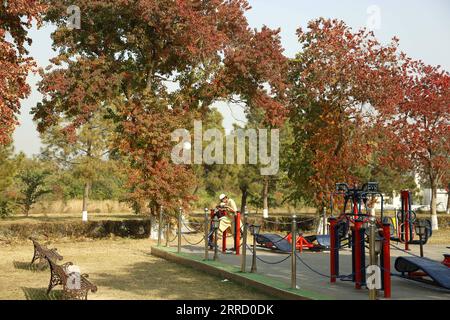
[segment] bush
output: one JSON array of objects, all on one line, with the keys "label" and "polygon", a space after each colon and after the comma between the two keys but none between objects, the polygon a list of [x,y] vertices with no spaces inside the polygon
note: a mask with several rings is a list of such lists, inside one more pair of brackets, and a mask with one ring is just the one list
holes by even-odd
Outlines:
[{"label": "bush", "polygon": [[0,199],[0,218],[5,218],[9,216],[13,213],[12,206],[10,201],[4,199]]}]

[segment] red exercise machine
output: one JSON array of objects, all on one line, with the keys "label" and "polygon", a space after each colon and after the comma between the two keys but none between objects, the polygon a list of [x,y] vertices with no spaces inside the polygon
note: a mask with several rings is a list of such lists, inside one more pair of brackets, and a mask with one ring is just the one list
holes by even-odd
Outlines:
[{"label": "red exercise machine", "polygon": [[412,197],[411,192],[407,190],[403,190],[401,193],[401,209],[397,213],[394,221],[390,218],[392,224],[393,224],[395,236],[391,236],[391,241],[397,241],[405,244],[405,250],[409,250],[409,244],[417,245],[421,243],[426,244],[428,240],[432,235],[431,221],[427,220],[422,221],[425,223],[426,231],[424,235],[422,240],[415,240],[415,228],[418,222],[416,218],[416,213],[412,209]]},{"label": "red exercise machine", "polygon": [[[336,184],[336,192],[332,193],[330,202],[331,206],[330,231],[330,267],[331,283],[335,283],[338,278],[343,280],[348,278],[339,274],[339,250],[341,249],[342,233],[341,227],[346,225],[350,226],[351,233],[347,238],[352,250],[352,273],[349,278],[355,283],[355,288],[358,289],[366,285],[366,270],[365,259],[366,229],[365,225],[369,222],[371,216],[368,209],[368,201],[369,197],[379,197],[381,200],[381,219],[376,219],[377,233],[377,237],[381,244],[380,252],[381,260],[379,265],[382,275],[382,286],[385,298],[391,298],[390,247],[390,223],[383,223],[383,196],[378,190],[378,184],[373,182],[369,182],[360,189],[356,187],[350,189],[347,184],[343,183]],[[333,217],[333,197],[341,195],[344,199],[344,205],[341,214],[337,217]]]},{"label": "red exercise machine", "polygon": [[[235,230],[233,239],[234,241],[234,245],[233,250],[235,251],[236,255],[240,255],[241,241],[241,213],[237,211],[234,217],[234,226]],[[215,216],[219,219],[227,215],[227,211],[220,207],[215,208],[210,210],[210,225],[209,244],[210,248],[214,248],[214,229],[213,220]],[[222,252],[226,254],[227,248],[227,231],[225,231],[222,236]]]}]

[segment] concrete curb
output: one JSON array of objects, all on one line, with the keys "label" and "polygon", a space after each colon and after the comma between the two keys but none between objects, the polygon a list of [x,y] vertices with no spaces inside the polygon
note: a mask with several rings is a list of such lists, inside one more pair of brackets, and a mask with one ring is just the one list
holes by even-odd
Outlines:
[{"label": "concrete curb", "polygon": [[330,299],[327,297],[321,296],[307,291],[290,289],[287,284],[258,274],[245,273],[241,273],[238,268],[215,261],[205,261],[195,255],[191,255],[184,253],[178,254],[172,248],[152,247],[151,250],[151,254],[158,257],[205,272],[218,277],[228,279],[232,281],[254,289],[275,298],[286,300],[317,300]]}]

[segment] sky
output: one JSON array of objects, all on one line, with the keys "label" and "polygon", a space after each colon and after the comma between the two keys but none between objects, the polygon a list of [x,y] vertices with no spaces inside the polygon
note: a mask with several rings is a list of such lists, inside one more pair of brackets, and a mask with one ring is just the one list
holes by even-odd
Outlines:
[{"label": "sky", "polygon": [[[250,26],[258,29],[265,25],[271,28],[281,28],[282,43],[285,49],[285,55],[292,58],[300,50],[295,31],[300,27],[306,29],[308,21],[321,17],[342,19],[355,30],[364,27],[370,27],[381,42],[386,44],[395,36],[400,39],[400,49],[414,59],[420,59],[431,65],[441,65],[445,70],[450,71],[450,1],[446,0],[382,0],[314,0],[249,0],[252,9],[246,13]],[[41,95],[37,92],[36,85],[40,77],[31,74],[28,80],[32,90],[31,95],[26,99],[22,101],[22,110],[19,119],[20,123],[14,134],[14,143],[16,152],[23,152],[29,156],[39,153],[41,146],[40,140],[31,116],[29,112],[41,99]],[[49,59],[56,54],[51,47],[52,43],[50,35],[54,28],[50,24],[39,29],[33,28],[29,33],[34,42],[30,48],[30,54],[41,68],[49,65]],[[242,107],[220,103],[214,106],[224,115],[224,126],[228,131],[232,129],[234,123],[242,124],[246,120]]]}]

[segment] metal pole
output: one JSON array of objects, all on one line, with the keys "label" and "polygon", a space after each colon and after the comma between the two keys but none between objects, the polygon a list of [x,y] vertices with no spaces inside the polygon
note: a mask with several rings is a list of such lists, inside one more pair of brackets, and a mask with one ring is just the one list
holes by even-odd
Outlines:
[{"label": "metal pole", "polygon": [[361,249],[362,251],[361,244],[361,232],[362,222],[359,218],[355,221],[354,228],[354,239],[352,239],[354,242],[354,270],[353,270],[355,278],[355,288],[357,289],[361,289],[362,281],[362,270]]},{"label": "metal pole", "polygon": [[177,230],[178,238],[178,243],[177,252],[180,253],[181,253],[181,240],[182,235],[181,233],[182,215],[183,210],[180,206],[179,210],[178,219],[178,232]]},{"label": "metal pole", "polygon": [[251,273],[255,273],[257,272],[256,259],[256,233],[253,233],[253,251],[252,260]]},{"label": "metal pole", "polygon": [[297,237],[296,234],[297,232],[296,215],[293,216],[291,231],[292,238],[291,251],[291,288],[293,289],[297,289],[297,277],[296,256],[296,241]]},{"label": "metal pole", "polygon": [[423,257],[424,257],[423,248],[423,235],[421,234],[419,235],[420,241],[420,256]]},{"label": "metal pole", "polygon": [[163,208],[161,205],[159,215],[158,232],[158,239],[157,246],[160,246],[161,244],[162,228],[163,212]]},{"label": "metal pole", "polygon": [[405,249],[403,250],[409,251],[409,245],[410,237],[409,239],[410,225],[410,212],[408,206],[409,199],[409,195],[408,191],[403,191],[401,192],[402,200],[402,207],[404,220],[403,221],[403,227],[404,237],[403,239],[405,243]]},{"label": "metal pole", "polygon": [[384,297],[386,298],[390,298],[391,296],[391,277],[390,254],[390,224],[388,223],[384,223],[383,226],[383,249],[382,247],[383,253],[383,273],[384,293]]},{"label": "metal pole", "polygon": [[326,208],[324,205],[323,209],[323,213],[322,222],[323,223],[322,230],[322,234],[325,235],[327,234],[327,221],[326,212]]},{"label": "metal pole", "polygon": [[225,230],[222,234],[222,253],[226,253],[227,247],[227,230]]},{"label": "metal pole", "polygon": [[240,251],[241,235],[241,213],[239,212],[237,212],[235,216],[235,228],[234,241],[235,251],[236,255],[240,255]]},{"label": "metal pole", "polygon": [[241,263],[241,272],[245,273],[246,271],[246,252],[247,242],[248,224],[247,226],[248,214],[247,207],[245,207],[244,218],[243,225],[244,223],[243,238],[242,254]]},{"label": "metal pole", "polygon": [[204,260],[208,260],[209,259],[208,244],[208,236],[209,232],[208,228],[209,224],[208,222],[209,214],[209,210],[210,209],[206,208],[203,210],[205,211],[204,218],[204,239],[205,247],[204,245],[205,253]]},{"label": "metal pole", "polygon": [[[376,224],[375,217],[371,216],[369,222],[370,220],[370,232],[369,243],[370,259],[370,263],[369,261],[370,266],[374,266],[377,265],[376,252],[375,244],[376,240],[375,238],[376,236]],[[377,291],[375,287],[371,287],[369,290],[369,300],[376,300],[377,298]]]},{"label": "metal pole", "polygon": [[337,267],[339,262],[339,251],[338,253],[339,247],[337,246],[336,239],[336,229],[337,219],[334,217],[330,217],[329,222],[330,220],[330,282],[335,284],[338,273]]},{"label": "metal pole", "polygon": [[218,219],[216,215],[214,218],[214,252],[214,261],[216,261],[218,257],[218,228],[216,226],[218,223]]}]

